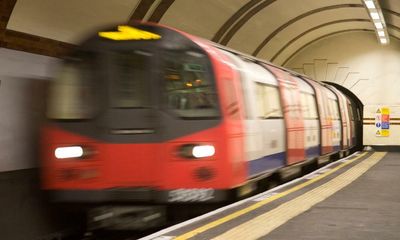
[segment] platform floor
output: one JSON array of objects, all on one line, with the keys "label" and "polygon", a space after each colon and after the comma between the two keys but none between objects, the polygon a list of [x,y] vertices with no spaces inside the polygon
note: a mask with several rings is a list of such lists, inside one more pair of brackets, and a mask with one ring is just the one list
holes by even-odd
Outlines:
[{"label": "platform floor", "polygon": [[240,239],[261,239],[284,240],[294,239],[309,240],[340,240],[346,239],[359,240],[366,240],[375,239],[379,240],[400,239],[400,152],[362,152],[333,163],[306,176],[250,198],[166,229],[141,239],[143,240],[155,239],[159,240],[176,239],[225,239],[229,240]]}]

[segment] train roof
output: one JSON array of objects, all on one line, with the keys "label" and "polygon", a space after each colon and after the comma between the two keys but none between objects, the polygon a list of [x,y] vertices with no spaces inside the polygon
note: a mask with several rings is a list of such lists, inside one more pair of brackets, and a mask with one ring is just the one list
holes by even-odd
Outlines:
[{"label": "train roof", "polygon": [[195,41],[196,37],[178,30],[165,26],[148,22],[139,22],[139,21],[129,25],[118,25],[101,29],[94,32],[80,44],[78,50],[90,50],[94,51],[109,50],[126,50],[142,48],[162,48],[174,50],[193,48],[199,48]]},{"label": "train roof", "polygon": [[[200,43],[204,43],[219,49],[227,51],[253,62],[261,63],[280,69],[300,78],[316,82],[324,86],[325,84],[311,79],[307,76],[291,70],[287,69],[264,60],[238,51],[203,38],[195,36],[177,29],[160,24],[149,22],[137,21],[129,25],[118,25],[110,27],[97,31],[81,44],[80,49],[99,51],[99,49],[127,50],[135,48],[162,48],[174,50],[193,48],[201,48]],[[137,34],[131,39],[122,39],[124,38],[102,36],[101,33],[111,33],[115,35],[123,35],[130,31],[134,31]]]}]

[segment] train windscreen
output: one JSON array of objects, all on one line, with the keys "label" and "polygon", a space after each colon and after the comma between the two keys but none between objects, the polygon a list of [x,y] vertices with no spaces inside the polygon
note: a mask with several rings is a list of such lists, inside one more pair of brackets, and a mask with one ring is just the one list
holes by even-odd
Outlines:
[{"label": "train windscreen", "polygon": [[110,104],[112,108],[149,108],[152,106],[151,99],[151,93],[150,89],[151,85],[152,72],[151,61],[153,57],[153,53],[141,50],[134,50],[136,51],[120,52],[110,54],[113,63],[111,67],[112,69],[112,81],[110,81]]},{"label": "train windscreen", "polygon": [[134,114],[139,113],[141,109],[161,109],[178,118],[187,119],[220,119],[220,112],[215,81],[210,59],[206,52],[194,43],[178,34],[164,30],[161,40],[149,41],[144,40],[138,41],[111,41],[100,38],[88,44],[90,51],[80,50],[64,62],[59,73],[51,87],[47,115],[50,119],[67,120],[92,119],[101,111],[103,116],[108,113],[125,110],[126,113]]},{"label": "train windscreen", "polygon": [[218,108],[218,103],[217,96],[208,57],[204,54],[196,51],[187,50],[185,51],[168,51],[163,54],[164,78],[164,93],[168,109],[172,111],[180,117],[189,119],[192,118],[217,118],[220,116]]}]

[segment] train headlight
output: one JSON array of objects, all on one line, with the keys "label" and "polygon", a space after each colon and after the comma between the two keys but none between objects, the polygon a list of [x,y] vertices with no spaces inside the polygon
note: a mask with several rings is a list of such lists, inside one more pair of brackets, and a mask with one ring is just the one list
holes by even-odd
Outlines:
[{"label": "train headlight", "polygon": [[215,147],[211,145],[200,145],[202,146],[197,146],[193,147],[192,154],[195,158],[200,158],[213,156],[215,153]]},{"label": "train headlight", "polygon": [[55,149],[54,153],[56,158],[58,159],[77,158],[83,157],[85,152],[82,146],[69,146],[67,147],[59,147]]},{"label": "train headlight", "polygon": [[210,157],[215,155],[215,147],[212,145],[197,145],[192,144],[188,145],[185,145],[181,147],[180,151],[180,155],[186,158],[196,158],[194,159],[201,158]]}]

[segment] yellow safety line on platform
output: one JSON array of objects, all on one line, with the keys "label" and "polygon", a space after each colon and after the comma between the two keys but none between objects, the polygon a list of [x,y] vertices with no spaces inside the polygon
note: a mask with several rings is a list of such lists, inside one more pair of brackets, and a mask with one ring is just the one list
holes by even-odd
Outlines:
[{"label": "yellow safety line on platform", "polygon": [[[221,218],[200,227],[177,237],[173,239],[181,240],[188,239],[206,231],[217,226],[236,218],[242,215],[252,211],[269,203],[301,189],[309,185],[318,181],[331,174],[353,162],[359,159],[367,154],[367,152],[365,152],[351,160],[347,161],[331,170],[324,173],[304,183],[298,185],[285,191],[272,196],[264,200],[254,204],[250,206],[240,210]],[[231,239],[240,239],[235,237]]]},{"label": "yellow safety line on platform", "polygon": [[378,152],[372,155],[366,160],[365,160],[326,183],[292,200],[285,203],[274,209],[248,221],[214,238],[216,240],[227,239],[257,239],[266,235],[291,219],[306,211],[316,204],[324,200],[351,183],[363,174],[382,159],[386,153]]}]

